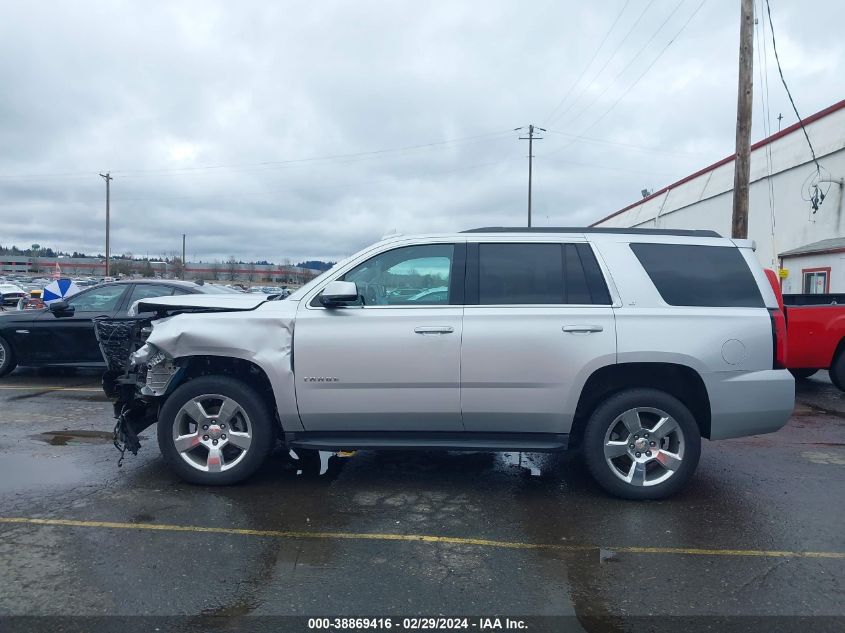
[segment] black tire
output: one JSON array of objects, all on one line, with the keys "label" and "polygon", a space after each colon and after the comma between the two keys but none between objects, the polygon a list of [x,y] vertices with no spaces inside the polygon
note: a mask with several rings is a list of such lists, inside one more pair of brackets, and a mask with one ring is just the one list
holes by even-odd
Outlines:
[{"label": "black tire", "polygon": [[[186,482],[203,485],[230,485],[248,478],[263,464],[274,444],[275,438],[275,424],[268,405],[253,388],[238,380],[224,376],[204,376],[189,381],[177,388],[165,403],[160,412],[157,431],[160,451],[168,465]],[[173,435],[176,423],[183,424],[186,418],[182,415],[177,416],[184,405],[194,399],[206,395],[220,395],[234,401],[246,417],[238,418],[241,424],[248,418],[248,427],[251,434],[251,441],[242,458],[227,469],[216,472],[203,471],[188,462],[177,449]],[[191,461],[202,461],[203,454],[208,464],[210,451],[203,446],[198,446],[184,453],[191,453]],[[233,447],[222,447],[224,452]]]},{"label": "black tire", "polygon": [[8,374],[16,368],[17,362],[13,351],[10,344],[2,337],[0,337],[0,358],[0,378]]},{"label": "black tire", "polygon": [[828,371],[832,383],[841,391],[845,392],[845,351],[841,351],[837,356]]},{"label": "black tire", "polygon": [[789,369],[790,372],[796,380],[801,380],[806,379],[818,372],[818,369],[808,369],[802,368],[800,369]]},{"label": "black tire", "polygon": [[[665,498],[675,493],[683,487],[695,471],[700,456],[701,438],[698,426],[690,410],[676,398],[662,391],[646,388],[635,388],[616,393],[596,408],[590,417],[585,428],[582,449],[586,465],[590,473],[599,485],[612,495],[627,499],[640,500]],[[657,443],[664,443],[667,454],[677,449],[677,442],[683,440],[683,456],[678,467],[674,469],[666,469],[653,457],[646,458],[643,451],[637,459],[633,449],[628,453],[627,441],[645,441],[645,450],[652,450],[649,445],[654,439],[643,433],[637,433],[638,440],[632,440],[633,434],[625,435],[626,439],[622,442],[619,432],[628,433],[627,426],[621,420],[622,414],[635,409],[656,409],[669,415],[676,423],[677,431],[673,431],[665,440],[657,439]],[[635,465],[641,459],[650,461],[642,466],[643,481],[656,481],[671,471],[664,481],[647,485],[637,485],[624,481],[619,473],[626,468],[637,469]],[[623,443],[624,454],[608,460],[605,455],[605,438],[610,433],[611,440]],[[657,427],[650,420],[655,422],[660,416],[654,412],[644,411],[637,414],[637,419],[642,419],[642,429],[646,432]]]}]

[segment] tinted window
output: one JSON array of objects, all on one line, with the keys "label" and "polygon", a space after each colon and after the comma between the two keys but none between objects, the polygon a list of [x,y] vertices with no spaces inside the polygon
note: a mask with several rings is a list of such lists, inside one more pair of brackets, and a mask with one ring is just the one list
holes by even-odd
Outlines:
[{"label": "tinted window", "polygon": [[127,306],[131,306],[137,300],[166,296],[171,296],[174,292],[173,287],[155,284],[137,284],[134,287]]},{"label": "tinted window", "polygon": [[68,303],[74,307],[75,311],[80,312],[88,311],[107,312],[115,310],[120,301],[120,299],[127,287],[126,285],[109,284],[95,287],[69,298]]},{"label": "tinted window", "polygon": [[506,304],[610,304],[610,297],[600,270],[590,247],[586,244],[479,244],[478,303],[487,305]]},{"label": "tinted window", "polygon": [[479,304],[564,304],[562,247],[558,244],[480,244],[479,249]]},{"label": "tinted window", "polygon": [[363,305],[416,305],[449,304],[454,244],[433,244],[399,248],[378,254],[345,274],[343,280],[356,282]]},{"label": "tinted window", "polygon": [[662,244],[630,244],[631,248],[641,263],[665,302],[671,305],[686,306],[764,307],[764,303],[755,279],[739,250],[732,247]]}]

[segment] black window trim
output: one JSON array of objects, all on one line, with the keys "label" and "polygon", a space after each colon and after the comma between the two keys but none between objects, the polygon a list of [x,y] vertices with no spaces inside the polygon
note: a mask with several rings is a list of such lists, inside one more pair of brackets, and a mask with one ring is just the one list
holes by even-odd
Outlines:
[{"label": "black window trim", "polygon": [[[492,307],[503,308],[536,307],[614,307],[616,303],[610,291],[610,286],[607,282],[606,275],[593,246],[590,242],[577,240],[521,241],[511,241],[485,240],[477,242],[467,242],[467,248],[465,305],[469,307]],[[520,245],[543,244],[555,244],[561,246],[562,262],[564,269],[564,279],[566,274],[565,265],[565,245],[574,245],[586,279],[588,291],[593,302],[589,303],[548,303],[480,304],[480,259],[479,248],[480,244],[509,244]],[[584,264],[584,256],[586,252],[590,254],[596,266],[591,275]],[[606,297],[607,302],[595,302],[595,297]]]}]

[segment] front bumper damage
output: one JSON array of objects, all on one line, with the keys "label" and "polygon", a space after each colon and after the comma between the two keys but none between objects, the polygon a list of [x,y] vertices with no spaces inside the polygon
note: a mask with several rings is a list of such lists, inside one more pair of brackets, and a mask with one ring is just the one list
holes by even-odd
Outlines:
[{"label": "front bumper damage", "polygon": [[160,398],[176,384],[183,369],[169,356],[154,346],[144,342],[151,330],[151,319],[129,318],[109,319],[95,319],[95,333],[107,365],[102,381],[103,390],[113,402],[114,416],[116,420],[112,441],[121,453],[120,465],[127,450],[136,456],[140,446],[139,433],[157,422]]},{"label": "front bumper damage", "polygon": [[263,303],[251,298],[236,297],[237,301],[212,295],[205,297],[189,296],[146,300],[138,305],[138,311],[148,315],[95,320],[95,331],[108,368],[103,378],[103,390],[114,401],[115,429],[115,445],[121,450],[137,454],[139,446],[138,434],[158,421],[160,409],[167,398],[183,382],[199,375],[228,374],[247,381],[273,399],[277,423],[286,431],[303,431],[296,404],[292,358],[294,325],[297,303],[288,301],[271,302],[257,309]]}]

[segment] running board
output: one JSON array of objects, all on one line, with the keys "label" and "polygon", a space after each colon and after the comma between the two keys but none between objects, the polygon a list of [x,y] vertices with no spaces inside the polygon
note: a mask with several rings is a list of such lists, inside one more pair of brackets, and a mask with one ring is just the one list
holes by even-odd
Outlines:
[{"label": "running board", "polygon": [[481,451],[501,452],[506,451],[551,452],[566,450],[568,446],[568,434],[535,433],[491,433],[457,432],[424,433],[410,432],[299,432],[285,434],[286,444],[293,448],[311,449],[328,451],[349,450],[426,450]]}]

